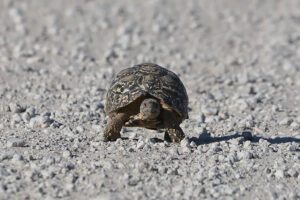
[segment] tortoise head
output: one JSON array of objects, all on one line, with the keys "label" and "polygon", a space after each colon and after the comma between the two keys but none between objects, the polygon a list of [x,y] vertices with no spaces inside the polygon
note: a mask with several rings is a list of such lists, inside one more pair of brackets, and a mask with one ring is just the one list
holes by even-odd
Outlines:
[{"label": "tortoise head", "polygon": [[153,98],[147,98],[143,100],[140,106],[140,114],[141,114],[143,119],[145,120],[149,120],[157,118],[160,113],[161,108],[160,103],[159,101]]}]

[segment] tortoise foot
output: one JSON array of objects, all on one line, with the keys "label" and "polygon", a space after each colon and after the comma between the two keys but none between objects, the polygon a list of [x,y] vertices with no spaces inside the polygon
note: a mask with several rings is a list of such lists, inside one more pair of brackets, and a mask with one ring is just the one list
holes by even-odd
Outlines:
[{"label": "tortoise foot", "polygon": [[185,137],[184,133],[180,127],[176,129],[167,129],[164,136],[165,141],[175,143],[180,143],[181,140]]}]

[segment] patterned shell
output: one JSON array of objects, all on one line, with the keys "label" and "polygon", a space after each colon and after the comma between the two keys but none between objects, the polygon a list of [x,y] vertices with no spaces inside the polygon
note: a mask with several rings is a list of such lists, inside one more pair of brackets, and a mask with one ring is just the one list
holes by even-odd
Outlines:
[{"label": "patterned shell", "polygon": [[116,112],[121,108],[126,106],[135,100],[140,96],[149,94],[159,99],[166,105],[170,108],[174,110],[180,115],[182,119],[188,118],[188,98],[185,87],[179,78],[176,74],[166,69],[155,64],[149,63],[143,63],[145,64],[136,65],[132,67],[125,69],[118,73],[112,82],[107,94],[106,99],[105,110],[106,114],[110,115],[111,113]]}]

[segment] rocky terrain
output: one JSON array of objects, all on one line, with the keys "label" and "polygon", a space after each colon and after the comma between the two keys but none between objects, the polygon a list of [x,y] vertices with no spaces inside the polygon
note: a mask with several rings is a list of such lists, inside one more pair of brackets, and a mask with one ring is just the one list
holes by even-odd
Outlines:
[{"label": "rocky terrain", "polygon": [[[228,1],[194,0],[153,0],[149,1],[127,0],[51,0],[0,0],[0,199],[107,199],[111,200],[126,199],[265,199],[300,199],[300,0],[291,0],[232,0]],[[108,119],[103,110],[106,91],[112,79],[120,70],[142,62],[154,62],[175,72],[185,85],[189,98],[190,118],[180,125],[187,136],[179,145],[162,141],[164,133],[140,128],[122,128],[122,138],[114,142],[102,142],[101,137]]]}]

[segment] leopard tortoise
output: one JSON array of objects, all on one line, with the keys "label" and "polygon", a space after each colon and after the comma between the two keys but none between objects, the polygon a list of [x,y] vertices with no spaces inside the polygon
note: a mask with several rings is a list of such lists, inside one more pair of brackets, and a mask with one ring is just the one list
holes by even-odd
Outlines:
[{"label": "leopard tortoise", "polygon": [[166,129],[164,139],[167,141],[176,143],[181,141],[185,136],[179,125],[183,120],[188,118],[188,98],[186,90],[183,84],[177,75],[167,69],[155,64],[149,63],[143,63],[123,70],[117,74],[113,80],[107,93],[105,106],[104,108],[105,112],[110,118],[103,135],[105,141],[113,141],[121,137],[120,133],[122,126],[133,127],[143,127],[151,129]]}]

